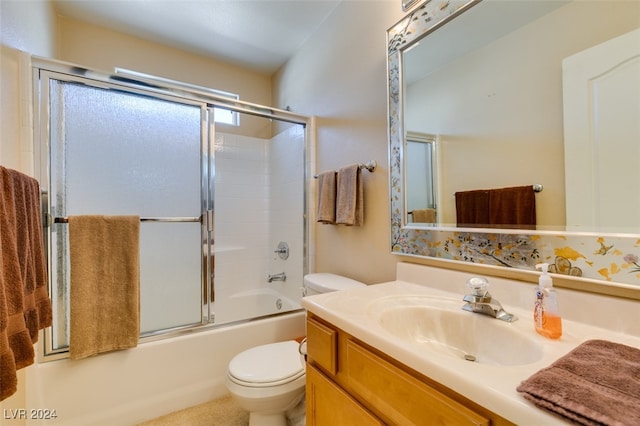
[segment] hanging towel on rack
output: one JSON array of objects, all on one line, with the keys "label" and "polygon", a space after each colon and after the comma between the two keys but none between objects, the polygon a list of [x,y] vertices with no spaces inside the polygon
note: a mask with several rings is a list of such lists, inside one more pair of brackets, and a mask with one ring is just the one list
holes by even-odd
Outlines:
[{"label": "hanging towel on rack", "polygon": [[336,219],[336,172],[332,170],[319,173],[317,181],[317,221],[326,224],[334,224]]},{"label": "hanging towel on rack", "polygon": [[456,206],[456,218],[458,227],[487,227],[489,223],[489,190],[473,190],[469,191],[455,192]]},{"label": "hanging towel on rack", "polygon": [[416,209],[411,212],[412,216],[413,222],[418,223],[436,223],[436,209]]},{"label": "hanging towel on rack", "polygon": [[110,351],[137,347],[139,335],[139,236],[140,218],[136,216],[69,216],[70,272],[70,359],[79,359]]},{"label": "hanging towel on rack", "polygon": [[336,223],[352,226],[362,226],[364,217],[363,198],[363,185],[360,168],[358,164],[354,164],[340,169],[337,174],[336,218]]},{"label": "hanging towel on rack", "polygon": [[535,192],[532,185],[524,186],[495,189],[489,191],[489,223],[496,226],[508,228],[529,229],[536,229],[536,215]]},{"label": "hanging towel on rack", "polygon": [[0,384],[0,401],[6,398],[17,391],[17,380],[16,371],[35,362],[33,344],[37,342],[39,330],[51,325],[52,319],[51,303],[47,291],[47,276],[42,235],[42,223],[40,207],[40,191],[38,181],[19,172],[0,166]]}]

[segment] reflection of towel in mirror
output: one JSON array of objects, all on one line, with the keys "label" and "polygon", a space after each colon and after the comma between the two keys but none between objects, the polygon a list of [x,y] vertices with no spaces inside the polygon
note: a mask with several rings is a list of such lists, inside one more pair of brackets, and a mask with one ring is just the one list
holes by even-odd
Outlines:
[{"label": "reflection of towel in mirror", "polygon": [[455,192],[456,202],[456,210],[457,226],[462,227],[520,228],[525,229],[536,229],[536,214],[535,193],[532,185],[527,186],[513,187],[485,190],[476,190],[459,192]]},{"label": "reflection of towel in mirror", "polygon": [[140,221],[138,216],[70,216],[69,222],[70,280],[70,359],[78,359],[104,352],[135,347],[139,337],[139,233]]},{"label": "reflection of towel in mirror", "polygon": [[436,223],[436,209],[418,209],[412,211],[412,216],[413,222],[418,223]]},{"label": "reflection of towel in mirror", "polygon": [[337,173],[336,221],[336,223],[352,226],[361,226],[363,223],[364,210],[363,205],[363,185],[360,168],[358,164],[353,165],[342,168]]},{"label": "reflection of towel in mirror", "polygon": [[319,173],[317,180],[317,222],[328,224],[334,224],[336,216],[336,172],[332,170]]},{"label": "reflection of towel in mirror", "polygon": [[456,204],[456,214],[457,226],[462,227],[487,227],[489,224],[489,190],[472,190],[472,191],[455,192]]},{"label": "reflection of towel in mirror", "polygon": [[526,229],[535,229],[536,223],[536,214],[535,193],[531,184],[527,186],[512,187],[496,189],[489,191],[489,223],[493,225],[500,225],[500,227],[506,227]]},{"label": "reflection of towel in mirror", "polygon": [[17,370],[34,363],[34,352],[33,345],[38,339],[38,330],[51,325],[52,319],[51,303],[47,291],[47,275],[42,236],[42,225],[40,205],[40,188],[36,180],[19,172],[0,166],[0,401],[17,392]]},{"label": "reflection of towel in mirror", "polygon": [[580,424],[593,425],[597,424],[626,425],[640,425],[640,349],[604,340],[590,340],[583,343],[548,367],[537,372],[520,384],[517,389],[524,397],[540,407],[553,412]]}]

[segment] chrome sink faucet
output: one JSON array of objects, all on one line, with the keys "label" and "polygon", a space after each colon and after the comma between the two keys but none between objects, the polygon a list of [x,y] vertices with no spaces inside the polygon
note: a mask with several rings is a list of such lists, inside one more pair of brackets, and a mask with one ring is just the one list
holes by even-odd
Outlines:
[{"label": "chrome sink faucet", "polygon": [[466,302],[462,309],[472,312],[484,314],[508,322],[515,322],[518,318],[504,310],[499,301],[493,298],[488,291],[489,283],[487,279],[482,277],[473,277],[467,281],[467,287],[470,289],[471,293],[464,296],[462,300]]}]

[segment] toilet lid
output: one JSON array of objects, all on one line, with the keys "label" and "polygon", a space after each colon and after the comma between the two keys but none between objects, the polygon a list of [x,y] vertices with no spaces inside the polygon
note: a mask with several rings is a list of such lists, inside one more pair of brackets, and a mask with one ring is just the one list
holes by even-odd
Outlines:
[{"label": "toilet lid", "polygon": [[304,276],[303,280],[305,287],[312,289],[320,293],[326,293],[340,290],[365,286],[365,284],[361,282],[342,276],[329,273],[312,273]]},{"label": "toilet lid", "polygon": [[261,383],[286,382],[301,376],[304,372],[304,366],[301,356],[298,351],[299,344],[295,341],[285,341],[276,343],[258,346],[242,352],[234,357],[230,362],[228,372],[230,376],[238,380],[249,383]]}]

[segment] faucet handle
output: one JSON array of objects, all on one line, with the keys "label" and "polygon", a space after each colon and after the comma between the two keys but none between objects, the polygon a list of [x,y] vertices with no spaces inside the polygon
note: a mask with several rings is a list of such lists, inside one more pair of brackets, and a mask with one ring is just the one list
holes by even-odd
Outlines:
[{"label": "faucet handle", "polygon": [[484,297],[488,296],[488,289],[490,285],[488,280],[484,277],[472,277],[467,281],[466,285],[471,291],[474,296],[480,297]]}]

